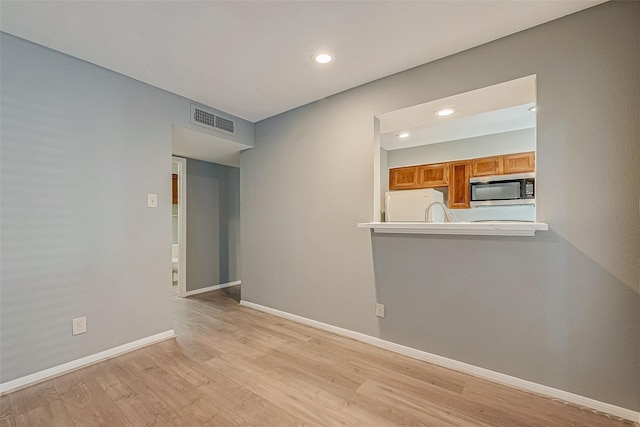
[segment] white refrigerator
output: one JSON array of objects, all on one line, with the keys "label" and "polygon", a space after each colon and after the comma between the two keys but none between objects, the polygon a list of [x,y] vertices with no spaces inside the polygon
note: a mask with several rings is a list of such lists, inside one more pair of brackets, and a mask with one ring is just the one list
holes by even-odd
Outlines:
[{"label": "white refrigerator", "polygon": [[386,192],[385,203],[385,217],[387,222],[424,222],[428,220],[431,222],[444,222],[444,211],[442,207],[438,205],[434,205],[430,210],[428,219],[426,216],[426,210],[431,203],[436,201],[443,202],[443,193],[433,189],[419,189],[415,190],[408,190],[392,191]]}]

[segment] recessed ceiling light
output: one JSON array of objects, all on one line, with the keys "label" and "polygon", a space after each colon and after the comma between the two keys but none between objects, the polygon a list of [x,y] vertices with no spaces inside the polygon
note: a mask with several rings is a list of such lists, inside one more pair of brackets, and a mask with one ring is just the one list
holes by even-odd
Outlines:
[{"label": "recessed ceiling light", "polygon": [[332,55],[326,52],[319,52],[314,55],[314,60],[318,63],[323,64],[328,63],[332,61]]},{"label": "recessed ceiling light", "polygon": [[528,110],[532,112],[536,112],[536,107],[535,105],[531,107],[528,109]]},{"label": "recessed ceiling light", "polygon": [[399,134],[398,133],[398,138],[407,138],[411,135],[407,132],[403,132]]},{"label": "recessed ceiling light", "polygon": [[435,115],[443,117],[444,116],[448,116],[454,113],[455,113],[456,109],[452,107],[447,107],[436,110],[434,113]]}]

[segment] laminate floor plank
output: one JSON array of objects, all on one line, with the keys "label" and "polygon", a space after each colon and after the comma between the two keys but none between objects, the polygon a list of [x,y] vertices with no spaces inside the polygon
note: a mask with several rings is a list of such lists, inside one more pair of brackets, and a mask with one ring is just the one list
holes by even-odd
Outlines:
[{"label": "laminate floor plank", "polygon": [[240,327],[246,326],[245,330],[249,331],[253,334],[261,334],[270,337],[277,337],[287,342],[305,342],[311,340],[314,336],[313,331],[308,329],[303,329],[297,328],[297,325],[285,320],[273,322],[264,322],[261,318],[262,313],[260,313],[248,308],[241,307],[237,311],[229,313],[227,317],[229,322]]},{"label": "laminate floor plank", "polygon": [[209,383],[200,387],[200,390],[207,394],[217,407],[220,408],[221,412],[217,419],[225,418],[233,425],[241,425],[249,423],[253,420],[266,418],[268,413],[267,402],[249,390],[237,383],[223,376],[214,382]]},{"label": "laminate floor plank", "polygon": [[[380,419],[376,418],[377,424],[371,424],[371,415],[365,416],[353,399],[355,388],[362,382],[339,385],[339,381],[344,377],[337,371],[332,374],[318,374],[313,371],[311,364],[308,360],[295,360],[288,357],[286,353],[271,352],[262,357],[249,361],[243,361],[244,370],[251,368],[251,376],[265,378],[272,384],[280,389],[287,389],[310,400],[316,401],[321,405],[329,406],[335,409],[341,408],[342,411],[357,419],[369,421],[369,425],[380,425]],[[230,373],[230,376],[238,381],[244,381],[243,376],[233,376],[234,370],[223,370]],[[223,359],[219,358],[212,361],[216,363],[223,363]],[[328,370],[328,365],[320,368]]]},{"label": "laminate floor plank", "polygon": [[[407,376],[403,373],[391,371],[383,364],[371,364],[364,358],[349,362],[336,364],[334,359],[326,358],[320,353],[310,352],[305,348],[304,353],[297,353],[295,348],[290,347],[285,351],[275,352],[269,355],[277,360],[286,361],[285,365],[289,371],[288,375],[297,381],[306,379],[313,386],[322,387],[322,391],[332,396],[339,396],[344,397],[359,408],[365,407],[377,414],[382,415],[375,410],[379,402],[363,401],[361,395],[354,399],[354,391],[367,379],[378,379],[383,382],[387,378],[394,378],[395,383],[402,379],[405,387],[411,384],[418,395],[424,389],[435,389],[436,396],[442,395],[441,390],[448,390],[452,392],[452,396],[459,398],[464,385],[461,381],[454,382],[445,380],[439,381],[437,377],[429,376],[425,378]],[[343,344],[347,347],[351,345],[361,345],[350,340],[346,340]],[[387,359],[391,359],[396,355],[389,352]],[[292,352],[300,357],[291,357]],[[402,422],[394,417],[395,422]],[[346,347],[343,352],[347,353]]]},{"label": "laminate floor plank", "polygon": [[[437,414],[441,422],[458,423],[480,425],[492,425],[483,423],[483,417],[468,415],[477,412],[495,412],[491,406],[484,407],[474,402],[466,402],[462,394],[463,390],[460,383],[455,386],[446,388],[432,380],[407,375],[398,372],[388,371],[383,366],[376,371],[370,369],[367,373],[368,380],[356,391],[359,395],[373,396],[382,402],[397,399],[401,401],[400,407],[410,407],[414,411],[423,412],[433,415]],[[509,425],[519,425],[516,419]]]},{"label": "laminate floor plank", "polygon": [[241,368],[231,369],[232,361],[224,356],[211,360],[208,364],[219,369],[231,378],[237,381],[258,395],[276,405],[285,413],[289,413],[309,425],[329,425],[334,424],[357,425],[357,419],[351,415],[336,411],[339,407],[326,399],[321,399],[314,393],[302,393],[293,387],[287,387],[282,378],[267,377],[263,375],[265,365],[242,364]]},{"label": "laminate floor plank", "polygon": [[11,404],[9,396],[0,396],[0,427],[13,427],[16,425],[11,407]]},{"label": "laminate floor plank", "polygon": [[177,337],[173,340],[168,340],[158,343],[158,345],[174,345],[180,349],[184,354],[199,362],[204,362],[222,354],[222,352],[218,349],[217,345],[195,339],[189,336],[182,335]]},{"label": "laminate floor plank", "polygon": [[183,378],[169,370],[164,369],[147,356],[147,347],[121,356],[120,361],[126,365],[130,371],[159,396],[174,410],[181,414],[185,422],[194,425],[201,425],[213,419],[219,412],[218,408],[199,390]]},{"label": "laminate floor plank", "polygon": [[[382,383],[376,381],[368,380],[357,390],[357,394],[361,395],[373,400],[378,408],[381,408],[382,415],[392,420],[398,424],[446,426],[460,426],[471,425],[482,426],[486,425],[475,421],[471,423],[466,419],[457,417],[435,407],[423,396],[417,396],[415,398],[409,398],[408,394]],[[416,399],[420,401],[420,405],[415,402]]]},{"label": "laminate floor plank", "polygon": [[[316,363],[323,361],[335,369],[339,369],[340,375],[344,379],[351,378],[357,388],[365,379],[378,379],[382,381],[388,377],[404,377],[409,378],[413,381],[420,381],[442,389],[461,394],[468,377],[464,375],[450,375],[443,369],[423,370],[415,369],[401,365],[395,361],[395,354],[387,352],[376,360],[371,360],[367,357],[353,357],[353,354],[349,355],[348,346],[352,345],[358,347],[360,343],[346,341],[342,344],[332,346],[335,350],[327,357],[321,345],[307,346],[301,348],[299,354],[301,360]],[[336,355],[343,363],[335,364]],[[408,365],[406,359],[403,364]]]},{"label": "laminate floor plank", "polygon": [[91,368],[91,374],[120,409],[135,426],[181,425],[180,418],[172,408],[152,390],[131,372],[126,365],[114,359],[98,364]]},{"label": "laminate floor plank", "polygon": [[397,426],[506,426],[549,427],[572,426],[596,427],[631,426],[632,422],[617,419],[563,402],[497,384],[361,343],[351,339],[275,317],[238,305],[240,286],[183,298],[174,297],[172,301],[176,338],[158,343],[10,394],[0,398],[0,426],[82,426],[87,425],[188,426],[331,426],[340,425],[378,427]]},{"label": "laminate floor plank", "polygon": [[397,424],[390,419],[386,417],[386,414],[376,411],[377,402],[365,397],[356,394],[354,390],[332,384],[325,381],[320,381],[314,376],[300,374],[298,370],[284,376],[281,382],[281,386],[294,390],[301,394],[305,394],[310,398],[318,401],[338,412],[344,413],[358,420],[358,424],[370,426],[392,426]]},{"label": "laminate floor plank", "polygon": [[523,390],[507,387],[498,387],[492,382],[478,378],[472,378],[463,392],[466,399],[476,402],[484,403],[488,405],[497,402],[504,406],[510,405],[511,410],[519,414],[523,417],[528,416],[539,425],[562,425],[563,421],[571,419],[571,426],[596,427],[613,425],[610,423],[622,421],[612,416],[601,414],[595,417],[595,411],[583,408],[555,399],[548,399],[543,406],[538,401],[539,397]]},{"label": "laminate floor plank", "polygon": [[170,340],[163,345],[155,347],[152,350],[146,349],[147,356],[163,369],[171,371],[174,374],[188,382],[192,387],[199,387],[212,381],[212,374],[198,362],[192,359],[183,353],[180,348],[176,345],[175,340]]},{"label": "laminate floor plank", "polygon": [[56,426],[66,427],[67,426],[75,426],[62,400],[53,386],[50,380],[12,393],[7,396],[10,400],[13,414],[16,426],[26,426],[30,427],[43,426],[50,427],[53,419]]},{"label": "laminate floor plank", "polygon": [[87,369],[79,370],[52,380],[53,385],[76,426],[134,426],[126,416],[108,395],[92,375],[92,366]]},{"label": "laminate floor plank", "polygon": [[[174,341],[166,341],[163,346],[157,346],[151,351],[147,351],[150,358],[165,369],[169,369],[206,393],[218,409],[223,408],[229,412],[218,417],[218,422],[222,417],[235,424],[240,424],[259,421],[264,424],[268,424],[270,404],[248,390],[230,381],[225,377],[216,373],[216,371],[206,369],[199,362],[184,355]],[[241,414],[241,418],[234,416],[235,412]],[[280,422],[284,418],[281,413]],[[215,393],[210,392],[215,389]]]},{"label": "laminate floor plank", "polygon": [[206,363],[210,368],[219,370],[231,380],[243,385],[249,390],[279,408],[282,413],[291,415],[306,425],[328,425],[326,409],[321,407],[317,402],[307,396],[298,394],[295,390],[281,387],[279,378],[274,378],[273,374],[268,376],[262,375],[257,375],[257,371],[246,363],[239,365],[235,364],[235,360],[229,360],[226,355],[212,360]]}]

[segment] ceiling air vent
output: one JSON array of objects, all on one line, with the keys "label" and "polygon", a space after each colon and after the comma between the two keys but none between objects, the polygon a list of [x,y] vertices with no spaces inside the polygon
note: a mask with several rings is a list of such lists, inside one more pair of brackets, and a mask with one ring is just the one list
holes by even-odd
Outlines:
[{"label": "ceiling air vent", "polygon": [[222,132],[235,135],[235,125],[234,121],[219,116],[213,112],[204,109],[193,104],[191,104],[191,123],[200,126]]}]

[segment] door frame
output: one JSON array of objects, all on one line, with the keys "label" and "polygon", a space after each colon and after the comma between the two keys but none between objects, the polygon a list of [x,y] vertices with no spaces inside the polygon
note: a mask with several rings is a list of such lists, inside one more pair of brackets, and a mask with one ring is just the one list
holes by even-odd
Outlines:
[{"label": "door frame", "polygon": [[186,214],[187,210],[186,204],[187,200],[186,190],[187,186],[187,162],[186,158],[172,156],[172,162],[176,162],[178,166],[178,249],[179,264],[178,269],[178,297],[186,297],[186,246],[187,236],[186,232],[187,226]]}]

